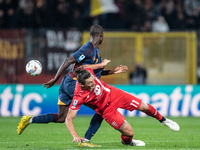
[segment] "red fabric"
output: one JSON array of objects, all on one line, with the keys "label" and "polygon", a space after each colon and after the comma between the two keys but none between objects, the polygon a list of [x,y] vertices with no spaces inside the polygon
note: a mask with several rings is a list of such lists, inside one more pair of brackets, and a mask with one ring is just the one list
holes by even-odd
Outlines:
[{"label": "red fabric", "polygon": [[133,137],[127,137],[122,134],[121,133],[121,138],[124,143],[126,144],[130,144],[130,142],[131,142]]},{"label": "red fabric", "polygon": [[145,112],[147,115],[157,119],[157,120],[161,120],[162,119],[162,115],[152,106],[153,105],[147,104],[149,106],[149,110]]},{"label": "red fabric", "polygon": [[98,79],[91,68],[84,68],[89,71],[90,71],[94,78],[95,86],[95,88],[91,90],[90,89],[86,90],[83,90],[77,80],[76,85],[74,93],[73,99],[70,105],[70,109],[74,110],[78,110],[83,103],[87,106],[93,109],[99,114],[100,114],[99,111],[101,111],[104,107],[108,106],[107,105],[110,101],[110,90],[111,86]]},{"label": "red fabric", "polygon": [[114,128],[117,130],[122,126],[125,120],[125,118],[120,112],[115,109],[116,110],[113,110],[109,113],[105,113],[103,116],[103,117],[107,123],[108,123]]},{"label": "red fabric", "polygon": [[140,106],[142,102],[141,99],[138,98],[129,93],[117,88],[112,86],[111,89],[110,100],[111,98],[111,104],[114,109],[118,108],[122,108],[130,111],[137,110]]},{"label": "red fabric", "polygon": [[110,125],[116,129],[119,129],[123,123],[125,119],[118,111],[119,110],[116,109],[121,108],[132,111],[136,109],[137,110],[140,106],[142,101],[138,98],[129,93],[109,85],[98,79],[95,75],[92,69],[88,68],[87,67],[88,72],[89,70],[94,77],[95,87],[95,88],[91,90],[90,89],[86,90],[83,90],[78,82],[76,82],[76,86],[72,102],[70,105],[70,109],[74,110],[78,110],[82,104],[84,104],[94,110],[104,118]]}]

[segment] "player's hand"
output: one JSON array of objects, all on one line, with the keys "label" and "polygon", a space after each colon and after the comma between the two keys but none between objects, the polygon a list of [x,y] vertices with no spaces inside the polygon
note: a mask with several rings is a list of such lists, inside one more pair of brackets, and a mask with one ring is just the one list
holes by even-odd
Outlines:
[{"label": "player's hand", "polygon": [[118,66],[114,69],[113,70],[113,74],[117,74],[125,72],[128,70],[128,67],[124,65],[120,65]]},{"label": "player's hand", "polygon": [[109,62],[110,64],[111,60],[105,59],[104,59],[101,64],[102,64],[102,67],[105,67]]},{"label": "player's hand", "polygon": [[83,139],[85,138],[78,137],[80,136],[76,136],[74,137],[72,142],[76,142],[80,143],[85,140]]},{"label": "player's hand", "polygon": [[51,87],[55,84],[56,80],[54,79],[52,79],[48,82],[43,84],[43,85],[46,89]]}]

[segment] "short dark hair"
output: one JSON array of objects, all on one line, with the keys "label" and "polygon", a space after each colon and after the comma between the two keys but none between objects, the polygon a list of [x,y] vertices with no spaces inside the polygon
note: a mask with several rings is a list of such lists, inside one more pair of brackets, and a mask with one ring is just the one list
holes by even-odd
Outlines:
[{"label": "short dark hair", "polygon": [[90,29],[90,35],[94,37],[95,36],[101,34],[99,33],[103,33],[103,28],[99,25],[93,25]]},{"label": "short dark hair", "polygon": [[91,75],[91,73],[87,70],[83,69],[83,67],[79,67],[75,69],[75,73],[77,74],[77,78],[78,82],[84,85],[85,85],[85,80],[89,78]]}]

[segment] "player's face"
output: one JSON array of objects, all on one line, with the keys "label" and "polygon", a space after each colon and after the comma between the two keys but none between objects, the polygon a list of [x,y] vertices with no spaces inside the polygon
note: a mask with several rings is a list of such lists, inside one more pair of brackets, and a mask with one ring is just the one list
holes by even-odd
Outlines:
[{"label": "player's face", "polygon": [[95,87],[94,76],[92,75],[87,79],[85,81],[84,89],[94,89]]}]

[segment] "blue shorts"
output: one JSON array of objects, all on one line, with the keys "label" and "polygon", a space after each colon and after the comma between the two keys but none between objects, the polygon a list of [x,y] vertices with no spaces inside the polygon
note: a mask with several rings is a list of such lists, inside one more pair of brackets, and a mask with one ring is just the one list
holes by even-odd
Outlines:
[{"label": "blue shorts", "polygon": [[73,98],[75,87],[76,84],[76,80],[73,79],[67,75],[65,75],[62,80],[60,84],[59,95],[59,97],[58,97],[60,101],[67,105],[71,105],[70,104]]}]

